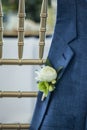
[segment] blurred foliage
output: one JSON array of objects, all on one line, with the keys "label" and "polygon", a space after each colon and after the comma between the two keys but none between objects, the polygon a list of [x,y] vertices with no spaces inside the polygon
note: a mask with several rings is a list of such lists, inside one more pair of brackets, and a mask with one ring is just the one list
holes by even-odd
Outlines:
[{"label": "blurred foliage", "polygon": [[[26,18],[28,18],[34,20],[35,22],[39,22],[40,20],[40,14],[41,8],[42,0],[25,0],[26,7],[25,5],[26,9],[25,8],[26,13]],[[3,8],[3,10],[5,14],[11,11],[12,12],[17,12],[18,10],[18,4],[19,0],[2,0]],[[51,0],[48,0],[48,5],[51,6]]]},{"label": "blurred foliage", "polygon": [[8,13],[10,11],[15,12],[13,11],[17,12],[18,4],[18,0],[2,0],[3,10],[4,13]]},{"label": "blurred foliage", "polygon": [[51,8],[52,4],[51,0],[48,0],[48,4]]},{"label": "blurred foliage", "polygon": [[26,11],[27,17],[35,21],[35,22],[39,22],[40,21],[40,17],[41,5],[42,1],[40,0],[26,0]]}]

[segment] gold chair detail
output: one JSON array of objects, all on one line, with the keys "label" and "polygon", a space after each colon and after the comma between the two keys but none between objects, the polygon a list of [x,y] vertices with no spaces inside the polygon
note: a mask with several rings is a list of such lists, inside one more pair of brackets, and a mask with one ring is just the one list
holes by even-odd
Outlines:
[{"label": "gold chair detail", "polygon": [[[42,5],[40,17],[41,17],[40,27],[39,36],[39,58],[37,59],[22,59],[23,54],[24,38],[24,29],[25,13],[25,0],[19,0],[19,4],[18,15],[19,19],[18,28],[18,59],[3,59],[2,57],[2,53],[3,37],[3,17],[2,8],[2,4],[1,0],[0,1],[0,65],[41,65],[45,64],[45,61],[47,60],[43,59],[44,48],[45,42],[46,29],[47,13],[48,0],[42,0]],[[37,97],[37,92],[19,91],[0,91],[0,98],[10,97],[13,98],[18,98],[33,97],[31,98]],[[0,130],[7,129],[27,129],[31,126],[28,124],[8,124],[0,123]]]}]

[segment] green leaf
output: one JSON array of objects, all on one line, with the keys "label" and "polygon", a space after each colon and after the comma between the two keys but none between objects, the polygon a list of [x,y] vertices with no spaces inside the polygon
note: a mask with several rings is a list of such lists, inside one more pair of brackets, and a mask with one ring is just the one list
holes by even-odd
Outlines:
[{"label": "green leaf", "polygon": [[46,85],[45,87],[44,82],[39,82],[38,85],[38,89],[42,92],[44,92],[46,88]]},{"label": "green leaf", "polygon": [[47,57],[46,62],[45,64],[51,67],[52,67],[52,65],[49,59]]},{"label": "green leaf", "polygon": [[63,68],[63,66],[59,67],[56,71],[58,72],[56,73],[60,73]]},{"label": "green leaf", "polygon": [[49,92],[52,92],[55,88],[56,87],[52,84],[46,81],[43,81],[38,83],[38,87],[39,91],[43,92],[43,94],[46,98],[47,97]]},{"label": "green leaf", "polygon": [[49,83],[45,81],[44,84],[47,89],[49,88]]},{"label": "green leaf", "polygon": [[47,98],[47,96],[49,92],[50,91],[46,88],[44,92],[44,94]]},{"label": "green leaf", "polygon": [[51,84],[49,87],[49,91],[51,92],[55,89],[54,88]]}]

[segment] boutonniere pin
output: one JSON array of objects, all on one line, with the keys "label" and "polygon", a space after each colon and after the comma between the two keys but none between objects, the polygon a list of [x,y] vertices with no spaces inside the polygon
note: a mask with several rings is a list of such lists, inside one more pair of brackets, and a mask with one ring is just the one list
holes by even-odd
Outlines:
[{"label": "boutonniere pin", "polygon": [[41,69],[40,71],[36,71],[37,77],[35,79],[37,80],[38,86],[39,91],[43,92],[43,94],[41,100],[42,101],[47,97],[49,92],[51,92],[55,90],[55,85],[59,79],[58,73],[59,74],[63,67],[59,67],[58,70],[55,70],[52,66],[48,59],[47,58],[46,64],[47,65],[42,68]]}]

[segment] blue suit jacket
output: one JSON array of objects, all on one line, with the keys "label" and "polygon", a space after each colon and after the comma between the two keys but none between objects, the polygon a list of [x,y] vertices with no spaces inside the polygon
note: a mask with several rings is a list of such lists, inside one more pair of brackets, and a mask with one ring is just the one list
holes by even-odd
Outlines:
[{"label": "blue suit jacket", "polygon": [[87,118],[87,44],[87,1],[85,0],[57,0],[57,17],[53,38],[48,56],[49,59],[54,68],[56,69],[60,66],[63,66],[63,69],[60,74],[61,79],[59,81],[56,85],[55,87],[56,87],[55,91],[51,93],[50,92],[48,96],[42,103],[41,99],[43,93],[39,92],[38,95],[36,106],[31,124],[30,130],[87,130],[86,126]]}]

